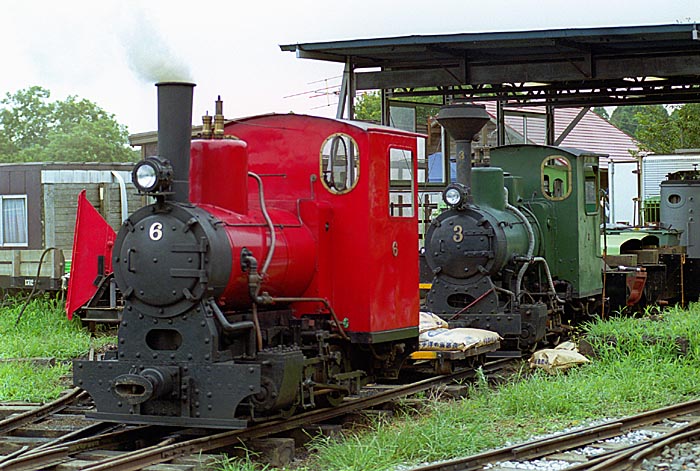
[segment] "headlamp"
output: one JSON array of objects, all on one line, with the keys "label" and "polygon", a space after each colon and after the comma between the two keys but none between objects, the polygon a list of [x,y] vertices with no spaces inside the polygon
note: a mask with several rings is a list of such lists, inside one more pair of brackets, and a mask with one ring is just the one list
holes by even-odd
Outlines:
[{"label": "headlamp", "polygon": [[443,195],[443,199],[445,203],[449,206],[453,208],[458,208],[464,205],[467,200],[467,190],[465,186],[461,184],[457,183],[452,183],[444,190]]},{"label": "headlamp", "polygon": [[140,193],[160,193],[169,191],[172,182],[173,174],[173,169],[168,160],[158,156],[150,156],[136,165],[132,172],[132,181]]}]

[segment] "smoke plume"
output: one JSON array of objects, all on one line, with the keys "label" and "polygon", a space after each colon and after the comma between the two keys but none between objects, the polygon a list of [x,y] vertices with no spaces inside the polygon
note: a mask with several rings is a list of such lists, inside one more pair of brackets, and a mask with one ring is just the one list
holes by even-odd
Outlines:
[{"label": "smoke plume", "polygon": [[192,82],[193,78],[189,67],[181,57],[169,47],[167,43],[157,30],[157,23],[149,20],[145,11],[132,14],[125,33],[125,45],[129,66],[141,79],[151,83],[170,81],[185,81]]}]

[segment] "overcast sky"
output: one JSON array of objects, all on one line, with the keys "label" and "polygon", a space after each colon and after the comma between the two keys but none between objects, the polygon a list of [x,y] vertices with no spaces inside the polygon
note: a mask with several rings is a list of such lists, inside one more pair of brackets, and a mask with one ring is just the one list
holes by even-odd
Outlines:
[{"label": "overcast sky", "polygon": [[205,111],[213,112],[213,102],[220,93],[227,118],[272,112],[292,112],[334,116],[337,97],[325,94],[324,88],[338,86],[343,65],[300,59],[278,48],[282,44],[407,35],[611,26],[649,25],[700,22],[700,0],[518,0],[432,0],[350,0],[340,1],[282,0],[236,0],[207,2],[114,0],[3,0],[0,12],[0,41],[3,45],[0,78],[0,96],[37,84],[50,90],[57,100],[72,94],[98,103],[134,133],[156,129],[155,81],[164,78],[188,78],[196,83],[193,121],[198,124]]}]

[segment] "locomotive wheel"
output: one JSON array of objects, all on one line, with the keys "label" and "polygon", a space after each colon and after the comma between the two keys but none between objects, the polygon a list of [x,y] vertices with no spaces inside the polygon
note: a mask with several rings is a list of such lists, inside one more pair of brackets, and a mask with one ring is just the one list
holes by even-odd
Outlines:
[{"label": "locomotive wheel", "polygon": [[296,412],[297,408],[297,404],[292,404],[289,408],[280,410],[279,414],[281,419],[287,419],[293,416]]},{"label": "locomotive wheel", "polygon": [[[327,376],[321,381],[329,383],[334,383],[333,379],[335,375],[339,375],[350,371],[351,367],[348,355],[342,345],[336,345],[330,344],[328,348],[329,357],[334,357],[339,358],[339,362],[332,360],[327,362],[325,374]],[[318,405],[330,407],[337,407],[342,403],[345,396],[347,396],[347,392],[342,390],[330,390],[317,397]]]},{"label": "locomotive wheel", "polygon": [[318,397],[317,398],[317,405],[320,407],[336,407],[342,404],[343,400],[346,396],[346,394],[342,392],[338,391],[333,391]]},{"label": "locomotive wheel", "polygon": [[523,351],[534,352],[537,347],[539,342],[534,339],[536,330],[534,326],[528,323],[523,323],[521,329],[521,333],[520,337],[518,341],[518,348]]}]

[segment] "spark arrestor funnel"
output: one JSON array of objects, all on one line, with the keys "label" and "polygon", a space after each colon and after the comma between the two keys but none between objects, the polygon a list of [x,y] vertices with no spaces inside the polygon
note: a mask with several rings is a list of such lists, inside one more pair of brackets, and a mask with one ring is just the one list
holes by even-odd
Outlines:
[{"label": "spark arrestor funnel", "polygon": [[196,84],[184,82],[163,82],[155,84],[158,88],[158,154],[170,161],[173,168],[172,199],[179,202],[187,202],[189,198],[189,183],[190,149],[192,129],[192,117],[193,89]]},{"label": "spark arrestor funnel", "polygon": [[479,132],[484,125],[491,119],[486,111],[484,106],[469,104],[457,104],[442,107],[439,112],[436,118],[439,124],[444,127],[450,136],[455,140],[457,157],[456,164],[456,181],[463,184],[468,188],[471,188],[471,142],[474,135]]}]

